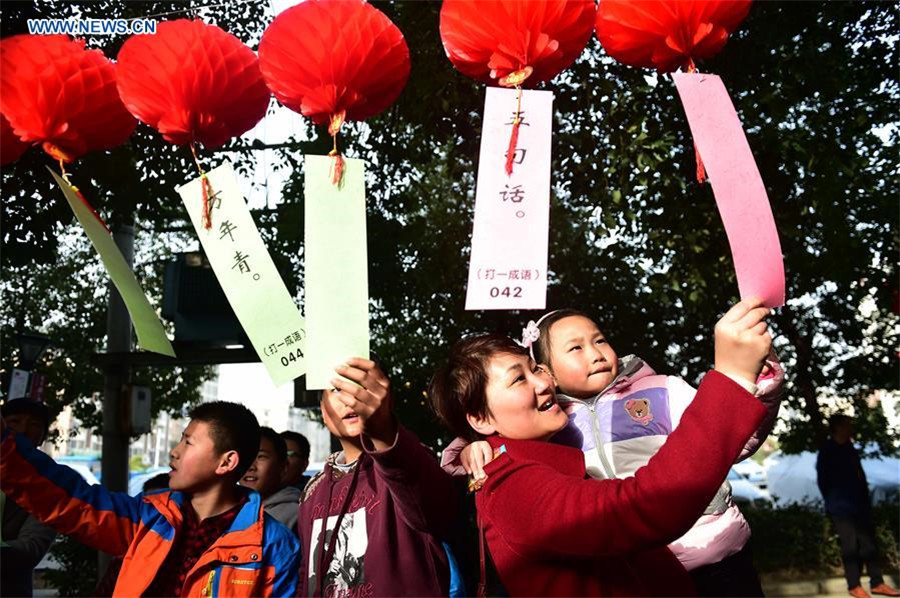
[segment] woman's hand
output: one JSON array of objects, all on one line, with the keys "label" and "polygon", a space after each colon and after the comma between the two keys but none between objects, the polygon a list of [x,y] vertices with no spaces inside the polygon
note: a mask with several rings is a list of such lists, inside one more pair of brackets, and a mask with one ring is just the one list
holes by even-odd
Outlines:
[{"label": "woman's hand", "polygon": [[772,340],[767,328],[765,318],[770,312],[759,297],[740,301],[735,305],[720,319],[715,328],[715,369],[721,373],[740,378],[752,383],[756,381],[772,345]]}]

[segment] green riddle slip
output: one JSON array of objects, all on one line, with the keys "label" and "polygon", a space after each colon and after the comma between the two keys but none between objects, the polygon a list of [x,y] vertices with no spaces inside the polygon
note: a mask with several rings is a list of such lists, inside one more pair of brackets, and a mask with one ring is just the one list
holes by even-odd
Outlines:
[{"label": "green riddle slip", "polygon": [[140,348],[175,358],[175,353],[157,313],[150,304],[143,290],[106,227],[78,195],[75,189],[54,171],[48,167],[50,171],[63,193],[67,202],[92,243],[113,283],[121,296],[132,320],[137,339],[137,343]]},{"label": "green riddle slip", "polygon": [[351,357],[369,358],[367,249],[364,172],[365,164],[362,160],[344,158],[343,182],[339,187],[333,184],[331,172],[333,161],[331,157],[306,155],[305,160],[305,301],[308,355],[306,387],[310,389],[331,388],[330,380],[337,376],[334,368]]},{"label": "green riddle slip", "polygon": [[238,186],[237,179],[231,164],[227,162],[206,174],[211,185],[208,197],[211,225],[208,229],[204,226],[202,181],[199,177],[177,188],[216,276],[232,308],[275,385],[279,386],[302,375],[305,370],[304,349],[305,327],[304,320],[288,291],[260,235]]}]

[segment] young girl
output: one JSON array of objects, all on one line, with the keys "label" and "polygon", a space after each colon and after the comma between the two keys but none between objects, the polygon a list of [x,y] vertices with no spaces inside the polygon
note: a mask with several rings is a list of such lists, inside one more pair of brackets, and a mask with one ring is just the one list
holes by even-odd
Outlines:
[{"label": "young girl", "polygon": [[[665,442],[697,392],[680,377],[658,375],[640,359],[632,355],[619,359],[594,321],[575,309],[552,311],[523,330],[523,342],[536,362],[549,368],[559,392],[557,397],[569,416],[569,425],[554,438],[554,442],[581,448],[584,452],[587,473],[597,479],[628,478],[649,461]],[[689,572],[700,596],[762,596],[762,591],[747,543],[750,536],[749,526],[732,499],[730,485],[725,481],[712,501],[690,531],[670,545],[670,549]],[[766,416],[740,454],[738,461],[752,455],[770,432],[777,416],[784,371],[772,354],[757,384],[741,383],[767,407]],[[444,456],[445,469],[460,474],[458,463],[479,482],[483,480],[483,464],[490,461],[491,451],[485,442],[477,442],[464,449],[457,461],[454,449],[449,447]],[[686,463],[682,467],[688,469],[695,464]],[[452,445],[457,451],[461,442]]]},{"label": "young girl", "polygon": [[[692,404],[684,413],[678,428],[650,462],[627,479],[586,480],[584,456],[580,449],[545,442],[569,424],[569,417],[560,408],[549,373],[529,357],[528,351],[506,337],[494,334],[465,339],[456,344],[446,365],[435,375],[428,395],[441,419],[457,436],[486,439],[496,456],[486,468],[489,475],[475,498],[480,527],[502,582],[510,596],[681,596],[694,594],[690,577],[666,545],[686,531],[706,506],[750,436],[760,425],[767,411],[758,399],[742,388],[757,378],[771,343],[763,318],[769,313],[757,300],[737,303],[716,326],[716,370],[707,374]],[[593,358],[587,376],[609,373],[610,365]],[[636,417],[648,422],[643,412]]]}]

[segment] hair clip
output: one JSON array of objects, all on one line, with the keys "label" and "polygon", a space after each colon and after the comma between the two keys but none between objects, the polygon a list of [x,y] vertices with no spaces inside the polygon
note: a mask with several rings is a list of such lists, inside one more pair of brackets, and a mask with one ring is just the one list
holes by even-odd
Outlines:
[{"label": "hair clip", "polygon": [[531,319],[522,331],[522,337],[520,344],[524,347],[531,349],[531,347],[540,337],[540,330],[537,323]]}]

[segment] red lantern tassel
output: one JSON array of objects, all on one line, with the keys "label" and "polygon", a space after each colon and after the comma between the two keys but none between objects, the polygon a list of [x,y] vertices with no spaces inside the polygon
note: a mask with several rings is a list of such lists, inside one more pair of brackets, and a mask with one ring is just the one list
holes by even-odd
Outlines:
[{"label": "red lantern tassel", "polygon": [[333,158],[332,173],[332,184],[339,187],[341,186],[344,169],[344,162],[342,157],[338,150],[337,141],[337,137],[345,119],[346,112],[344,110],[332,115],[327,132],[333,137],[333,148],[328,155]]},{"label": "red lantern tassel", "polygon": [[511,175],[513,171],[513,166],[517,144],[519,130],[521,122],[518,116],[514,121],[512,129],[508,148],[507,152],[505,170],[507,175]]},{"label": "red lantern tassel", "polygon": [[195,145],[192,141],[189,146],[194,160],[201,177],[202,200],[203,204],[202,208],[203,212],[203,227],[208,230],[212,227],[211,218],[211,212],[210,199],[214,194],[206,173],[199,162]]},{"label": "red lantern tassel", "polygon": [[703,183],[707,181],[707,177],[704,165],[698,149],[694,143],[696,166],[696,175],[698,183]]},{"label": "red lantern tassel", "polygon": [[212,194],[212,190],[211,185],[205,172],[201,174],[201,182],[203,206],[203,224],[205,229],[209,230],[212,226],[211,219],[211,210],[209,200],[209,198]]},{"label": "red lantern tassel", "polygon": [[[698,183],[703,184],[707,179],[707,174],[699,150],[695,143],[694,145],[696,166],[696,176]],[[687,73],[692,73],[699,72],[692,58],[688,58]]]},{"label": "red lantern tassel", "polygon": [[328,155],[332,157],[333,161],[332,170],[332,182],[336,187],[341,185],[344,168],[344,162],[342,157],[336,150],[331,150]]},{"label": "red lantern tassel", "polygon": [[75,192],[77,196],[82,202],[85,206],[96,219],[104,228],[108,233],[112,234],[110,229],[92,206],[86,199],[80,190],[75,186],[70,184],[71,189]]},{"label": "red lantern tassel", "polygon": [[86,199],[78,187],[72,184],[68,177],[65,167],[66,159],[62,156],[57,156],[63,180],[67,183],[79,199],[88,210],[110,235],[111,231],[104,221],[92,206]]},{"label": "red lantern tassel", "polygon": [[520,125],[522,120],[520,116],[521,110],[521,105],[522,89],[520,85],[517,85],[517,106],[514,120],[513,121],[511,133],[508,147],[506,157],[505,171],[508,176],[512,175],[515,156],[516,151]]}]

